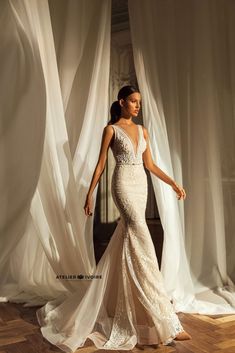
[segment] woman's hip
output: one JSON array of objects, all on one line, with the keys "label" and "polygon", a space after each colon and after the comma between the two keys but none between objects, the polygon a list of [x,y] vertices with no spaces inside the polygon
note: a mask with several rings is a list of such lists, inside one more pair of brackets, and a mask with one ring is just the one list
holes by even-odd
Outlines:
[{"label": "woman's hip", "polygon": [[145,213],[147,201],[147,177],[144,168],[127,168],[123,168],[117,169],[113,172],[111,190],[114,202],[119,210],[121,214],[128,214],[132,218],[141,217],[145,217]]}]

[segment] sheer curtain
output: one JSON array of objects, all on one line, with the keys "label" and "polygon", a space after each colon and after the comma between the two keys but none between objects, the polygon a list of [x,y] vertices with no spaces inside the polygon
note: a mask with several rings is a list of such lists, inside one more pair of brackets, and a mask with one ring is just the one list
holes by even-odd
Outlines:
[{"label": "sheer curtain", "polygon": [[235,210],[235,174],[234,139],[235,133],[234,112],[235,67],[234,63],[235,47],[233,39],[235,31],[235,3],[231,1],[189,1],[129,0],[129,12],[136,73],[143,100],[143,116],[144,124],[149,132],[153,159],[159,167],[185,188],[187,195],[186,201],[178,201],[172,188],[152,175],[155,194],[164,231],[164,242],[161,267],[167,291],[174,301],[176,310],[210,314],[235,312],[234,263],[235,242],[234,237],[235,223],[233,215]]},{"label": "sheer curtain", "polygon": [[[110,51],[110,17],[111,11],[110,0],[78,1],[50,1],[50,7],[46,0],[1,1],[3,22],[1,19],[3,42],[1,61],[1,69],[4,74],[1,87],[5,100],[2,129],[1,152],[4,163],[2,170],[1,187],[4,198],[1,204],[4,210],[1,222],[1,236],[2,244],[0,257],[1,293],[1,301],[9,300],[26,302],[30,305],[40,304],[56,297],[68,295],[75,290],[82,296],[90,280],[68,280],[67,276],[88,275],[93,273],[96,267],[95,263],[92,233],[93,217],[86,217],[83,209],[85,198],[98,157],[103,128],[106,124],[108,111],[108,94]],[[93,194],[95,203],[97,187]]]}]

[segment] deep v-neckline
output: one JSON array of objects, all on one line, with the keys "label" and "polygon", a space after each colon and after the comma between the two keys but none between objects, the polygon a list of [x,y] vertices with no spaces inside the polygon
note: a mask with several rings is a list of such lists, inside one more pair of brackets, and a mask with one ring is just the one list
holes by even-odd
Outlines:
[{"label": "deep v-neckline", "polygon": [[119,127],[121,131],[123,131],[125,135],[126,135],[130,142],[132,146],[133,151],[135,158],[137,157],[138,149],[139,149],[140,135],[140,129],[138,124],[135,125],[137,125],[138,135],[138,139],[136,147],[136,150],[134,146],[134,142],[133,140],[130,136],[126,131],[126,130],[119,126],[120,125],[113,125]]}]

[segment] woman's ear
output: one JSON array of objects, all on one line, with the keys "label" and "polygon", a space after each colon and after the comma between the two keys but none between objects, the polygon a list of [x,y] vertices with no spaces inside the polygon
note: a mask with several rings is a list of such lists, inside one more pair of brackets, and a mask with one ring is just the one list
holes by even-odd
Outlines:
[{"label": "woman's ear", "polygon": [[124,99],[120,99],[119,102],[120,106],[122,106],[123,108],[124,103]]}]

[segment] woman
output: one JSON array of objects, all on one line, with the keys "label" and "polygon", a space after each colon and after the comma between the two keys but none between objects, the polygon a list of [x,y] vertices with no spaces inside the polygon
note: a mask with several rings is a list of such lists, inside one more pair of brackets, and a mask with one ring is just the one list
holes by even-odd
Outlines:
[{"label": "woman", "polygon": [[141,98],[139,91],[131,86],[125,86],[118,92],[118,101],[114,102],[111,108],[111,120],[104,129],[99,158],[89,188],[84,207],[85,215],[92,215],[92,194],[104,170],[107,156],[108,148],[111,147],[116,163],[112,177],[111,188],[112,196],[120,214],[120,219],[108,245],[96,268],[95,275],[101,275],[101,280],[92,280],[81,301],[75,292],[61,304],[48,303],[36,312],[43,336],[66,352],[73,352],[79,347],[83,346],[89,337],[98,349],[129,350],[136,346],[144,348],[140,345],[156,345],[160,343],[166,345],[174,340],[183,340],[192,338],[189,334],[185,332],[176,314],[164,288],[162,275],[159,269],[155,251],[145,218],[145,214],[147,199],[147,177],[143,165],[155,175],[170,185],[177,194],[179,200],[186,197],[185,190],[177,184],[159,168],[153,163],[149,147],[148,134],[147,129],[132,122],[132,118],[137,116],[140,108]]}]

